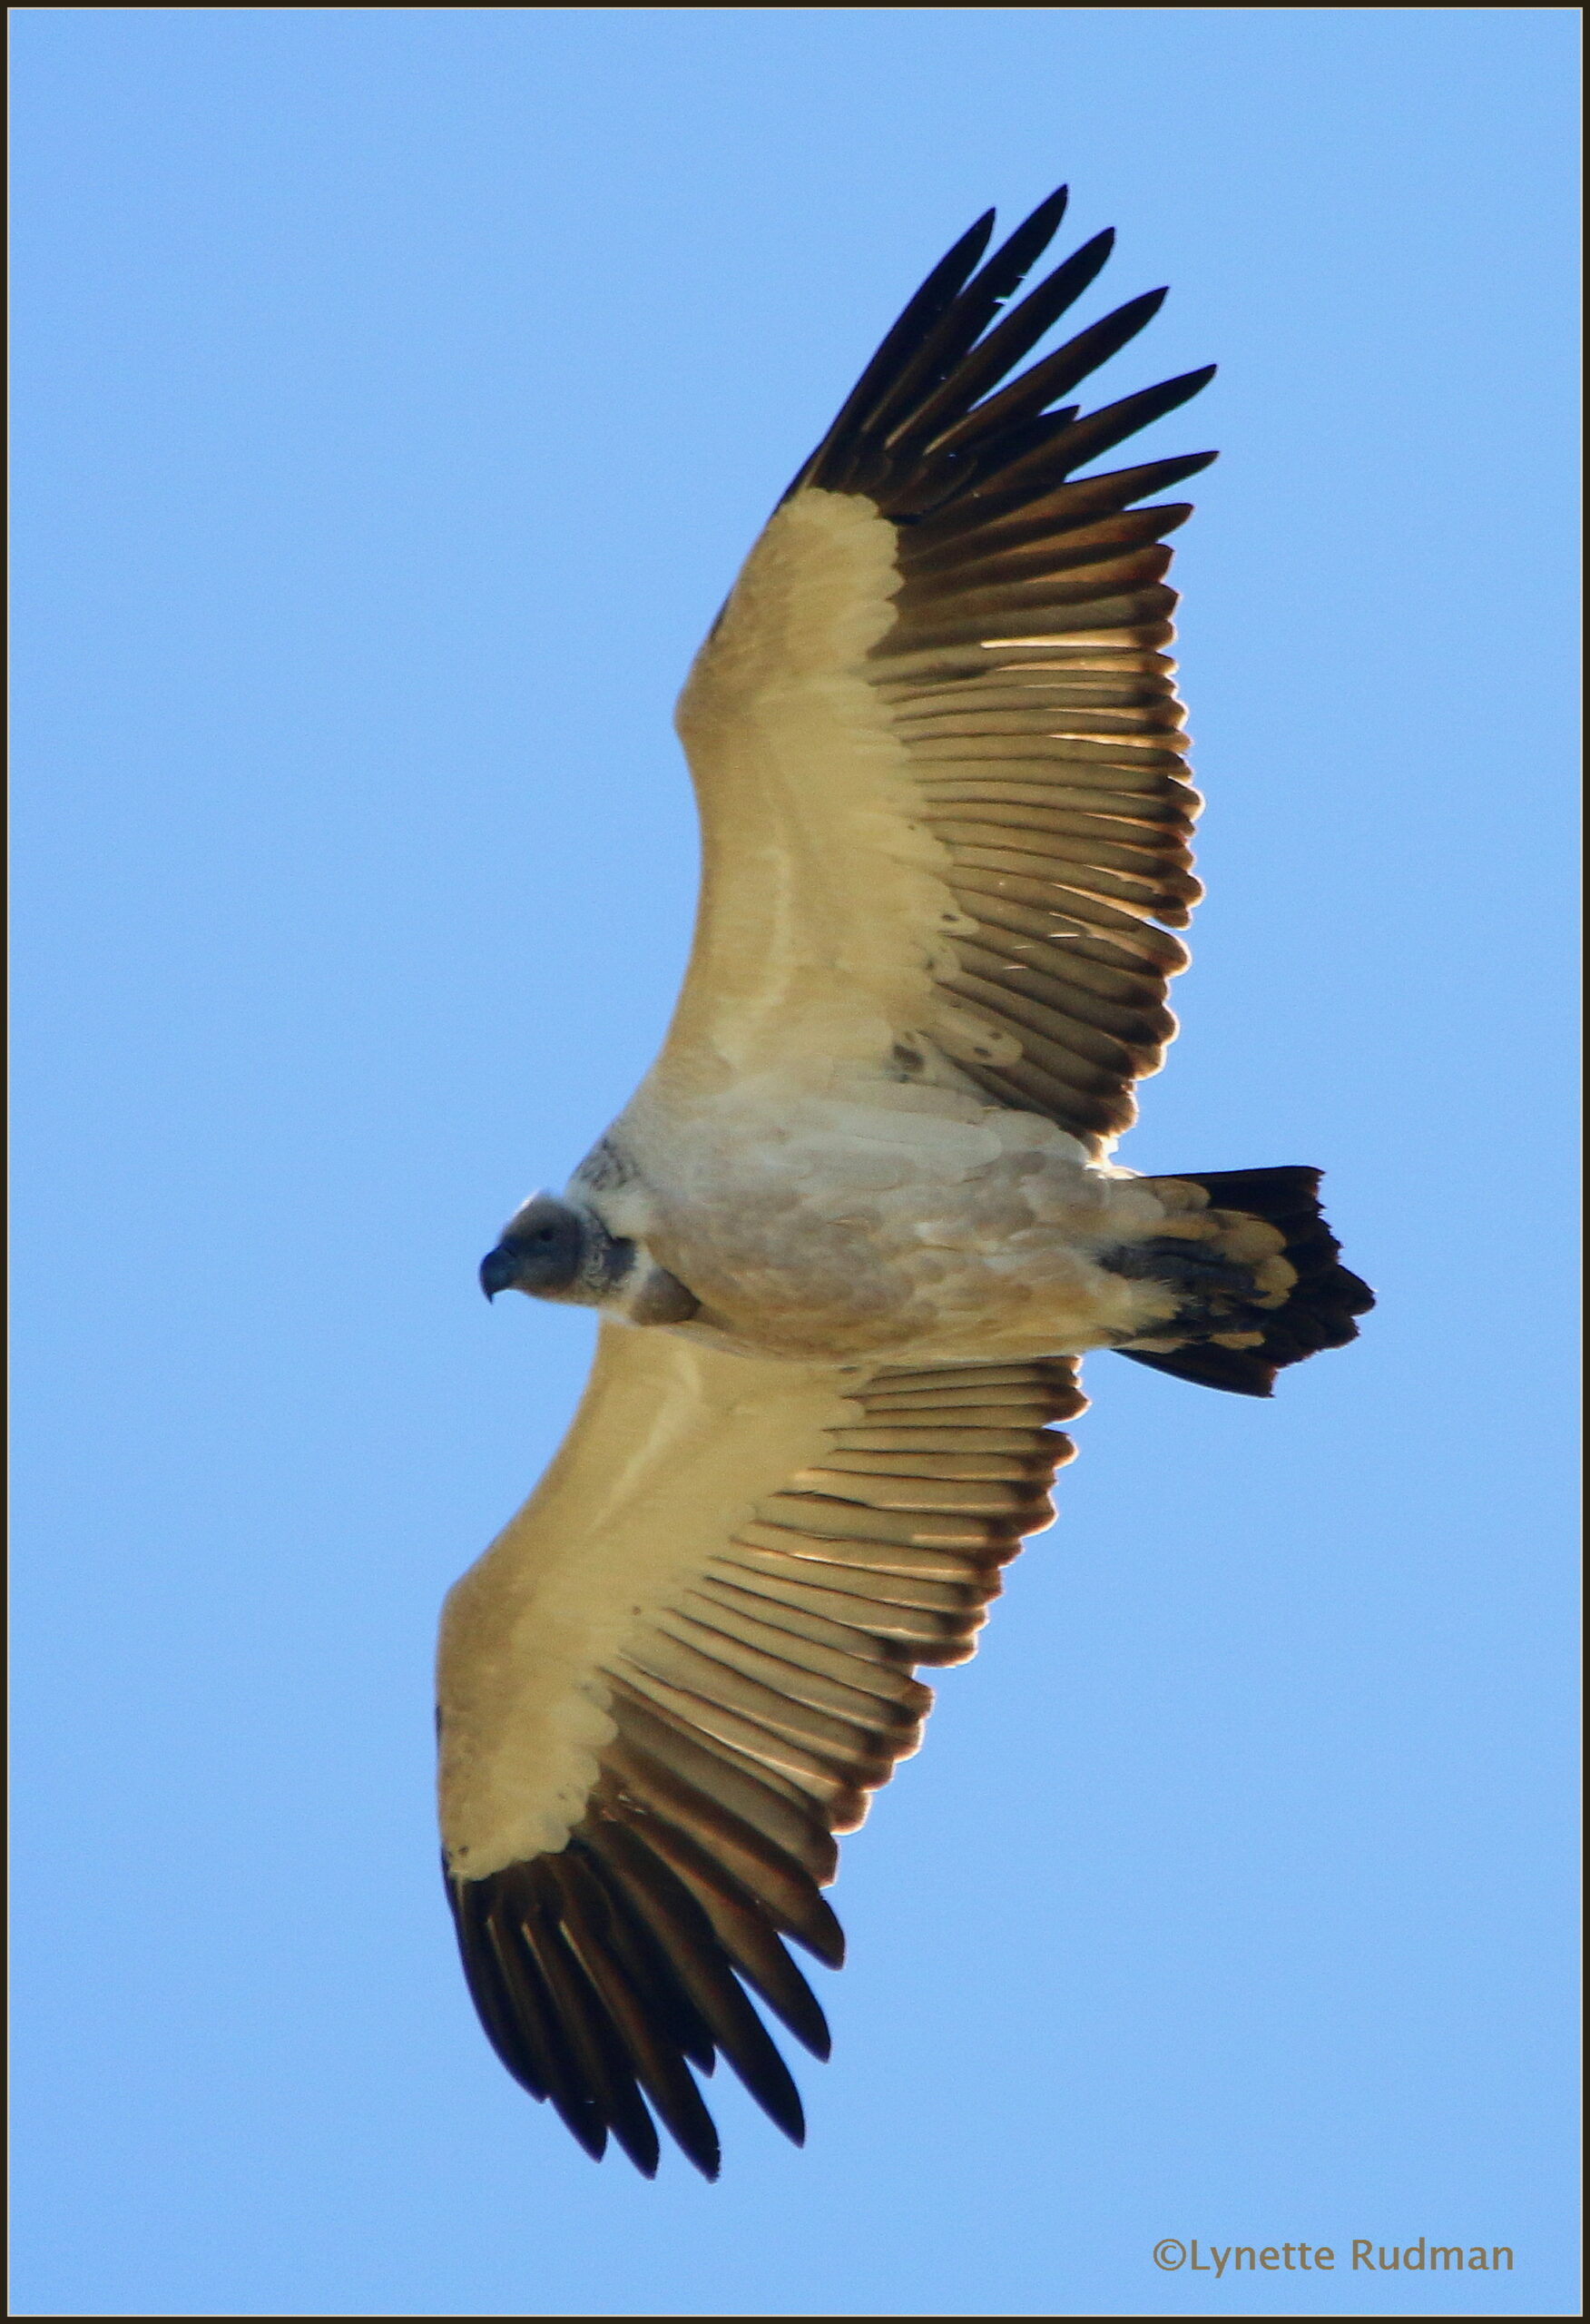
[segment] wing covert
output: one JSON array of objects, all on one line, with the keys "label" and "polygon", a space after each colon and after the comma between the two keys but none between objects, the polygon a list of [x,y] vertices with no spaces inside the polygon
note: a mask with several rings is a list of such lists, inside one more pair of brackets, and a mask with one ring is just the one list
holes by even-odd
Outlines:
[{"label": "wing covert", "polygon": [[659,2122],[708,2177],[718,2171],[718,2139],[697,2082],[721,2053],[789,2136],[804,2135],[799,2094],[750,1993],[820,2057],[829,2051],[824,2017],[786,1943],[837,1967],[844,1940],[820,1890],[834,1876],[837,1835],[861,1822],[868,1796],[918,1744],[931,1698],[914,1669],[967,1659],[1004,1565],[1053,1513],[1046,1489],[1072,1447],[1048,1425],[1083,1409],[1075,1359],[922,1369],[787,1365],[717,1354],[674,1336],[605,1325],[582,1412],[541,1488],[447,1600],[438,1677],[446,1876],[468,1984],[486,2033],[508,2070],[599,2156],[610,2133],[648,2176],[657,2166]]}]

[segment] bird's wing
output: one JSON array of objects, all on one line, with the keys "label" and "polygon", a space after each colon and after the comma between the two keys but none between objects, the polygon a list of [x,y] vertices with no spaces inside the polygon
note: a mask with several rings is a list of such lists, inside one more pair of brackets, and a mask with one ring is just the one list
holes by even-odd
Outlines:
[{"label": "bird's wing", "polygon": [[1049,1118],[1095,1149],[1133,1118],[1132,1082],[1156,1067],[1175,1025],[1165,1006],[1167,980],[1187,960],[1174,936],[1198,895],[1186,843],[1199,803],[1185,778],[1183,713],[1172,684],[1168,533],[1191,508],[1134,506],[1208,464],[1212,452],[1077,479],[1075,472],[1196,393],[1211,366],[1092,412],[1051,409],[1144,326],[1164,294],[1134,299],[1008,380],[1007,376],[1103,266],[1113,237],[1102,233],[1001,313],[1059,222],[1062,190],[979,269],[992,212],[951,251],[908,305],[757,543],[692,673],[678,710],[704,824],[702,899],[689,975],[655,1079],[664,1096],[764,1073],[943,1081]]},{"label": "bird's wing", "polygon": [[794,2083],[743,1988],[748,1985],[820,2057],[829,2045],[822,2014],[781,1939],[838,1965],[843,1939],[820,1888],[835,1872],[835,1835],[860,1822],[867,1796],[918,1743],[930,1697],[912,1667],[967,1659],[1003,1565],[1053,1513],[1046,1489],[1071,1445],[1046,1425],[1082,1409],[1075,1359],[924,1370],[780,1364],[715,1353],[668,1334],[604,1325],[594,1374],[567,1440],[530,1502],[448,1597],[438,1665],[442,1819],[447,1883],[470,1989],[488,2035],[510,2072],[598,2155],[610,2132],[648,2175],[659,2158],[653,2112],[701,2170],[716,2175],[718,2138],[690,2067],[710,2072],[720,2051],[778,2124],[799,2141],[803,2123]]}]

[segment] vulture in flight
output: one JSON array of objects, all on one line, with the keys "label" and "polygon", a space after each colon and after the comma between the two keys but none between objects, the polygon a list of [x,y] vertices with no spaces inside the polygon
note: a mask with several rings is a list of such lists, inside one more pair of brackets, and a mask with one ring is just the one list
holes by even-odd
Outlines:
[{"label": "vulture in flight", "polygon": [[1153,497],[1208,465],[1209,451],[1098,472],[1099,460],[1206,385],[1204,368],[1088,411],[1067,399],[1148,322],[1165,294],[1149,291],[1018,368],[1105,264],[1113,236],[1102,232],[1013,300],[1063,217],[1062,189],[988,257],[992,212],[957,242],[910,300],[765,527],[694,664],[677,711],[703,823],[703,883],[687,979],[659,1060],[562,1193],[528,1199],[481,1265],[482,1285],[600,1310],[595,1365],[567,1438],[528,1502],[447,1598],[439,1655],[440,1805],[446,1881],[472,2000],[503,2065],[598,2158],[610,2137],[650,2176],[662,2126],[710,2179],[721,2148],[700,2084],[720,2054],[792,2140],[804,2135],[797,2087],[756,2004],[821,2058],[829,2032],[790,1945],[837,1967],[844,1940],[823,1890],[872,1790],[918,1746],[931,1698],[917,1669],[967,1660],[1006,1561],[1054,1515],[1047,1490],[1073,1447],[1053,1426],[1083,1410],[1078,1358],[1104,1348],[1207,1387],[1267,1396],[1277,1369],[1351,1339],[1371,1295],[1339,1261],[1308,1167],[1140,1177],[1107,1158],[1175,1029],[1165,1000],[1198,888],[1187,844],[1198,806],[1173,672],[1168,536],[1191,508]]}]

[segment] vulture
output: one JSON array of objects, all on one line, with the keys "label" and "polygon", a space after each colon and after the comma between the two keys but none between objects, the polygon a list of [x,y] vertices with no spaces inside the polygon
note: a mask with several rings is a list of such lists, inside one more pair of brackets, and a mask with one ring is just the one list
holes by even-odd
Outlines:
[{"label": "vulture", "polygon": [[1086,1352],[1107,1349],[1204,1387],[1264,1397],[1279,1369],[1351,1339],[1372,1295],[1340,1264],[1310,1167],[1139,1176],[1108,1158],[1176,1027],[1165,1001],[1197,897],[1188,842],[1198,807],[1173,674],[1169,536],[1191,507],[1154,497],[1209,465],[1211,451],[1099,470],[1100,459],[1200,391],[1212,366],[1087,410],[1069,398],[1154,316],[1164,291],[1138,295],[1020,368],[1104,266],[1114,237],[1101,232],[1016,298],[1063,218],[1063,188],[992,252],[990,211],[927,276],[772,514],[694,662],[676,712],[704,832],[701,901],[687,975],[660,1058],[559,1195],[533,1195],[480,1265],[482,1286],[599,1310],[595,1362],[577,1415],[537,1490],[446,1600],[437,1669],[444,1876],[471,1998],[503,2066],[597,2158],[611,2139],[650,2177],[664,2129],[706,2178],[719,2173],[720,2141],[701,2088],[720,2054],[783,2132],[803,2140],[801,2100],[763,2012],[820,2058],[829,2034],[791,1946],[838,1967],[844,1938],[823,1891],[872,1791],[918,1746],[932,1696],[918,1671],[967,1661],[1007,1562],[1046,1523]]}]

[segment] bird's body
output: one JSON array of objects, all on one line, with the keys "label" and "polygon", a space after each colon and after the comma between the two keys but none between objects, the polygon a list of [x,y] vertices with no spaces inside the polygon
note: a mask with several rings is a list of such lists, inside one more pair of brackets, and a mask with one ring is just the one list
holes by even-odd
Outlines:
[{"label": "bird's body", "polygon": [[992,219],[959,243],[913,300],[761,537],[694,665],[678,714],[703,821],[702,897],[686,985],[657,1065],[558,1197],[533,1196],[483,1265],[482,1284],[600,1309],[599,1355],[581,1413],[537,1492],[448,1599],[440,1661],[441,1802],[449,1891],[476,2004],[504,2063],[597,2153],[610,2132],[650,2171],[659,2118],[710,2176],[718,2145],[692,2073],[723,2053],[783,2128],[800,2136],[800,2101],[745,1988],[824,2055],[822,2016],[780,1939],[838,1962],[839,1927],[819,1893],[871,1788],[915,1746],[930,1697],[912,1669],[967,1659],[1004,1564],[1052,1514],[1045,1489],[1070,1446],[1047,1425],[1083,1408],[1075,1358],[1105,1347],[1210,1385],[1264,1395],[1279,1367],[1351,1337],[1369,1293],[1340,1266],[1307,1168],[1140,1177],[1108,1158],[1174,1028],[1164,998],[1197,888],[1186,844],[1197,809],[1173,676],[1164,534],[1190,511],[1135,505],[1212,456],[1077,479],[1074,471],[1202,386],[1199,372],[1085,418],[1047,408],[1136,332],[1159,302],[1139,299],[1000,385],[1104,260],[1102,236],[1000,315],[1065,207],[1056,196],[976,271]]},{"label": "bird's body", "polygon": [[[780,1359],[966,1363],[1086,1350],[1132,1341],[1174,1314],[1178,1295],[1104,1268],[1101,1257],[1163,1224],[1171,1210],[1143,1181],[1085,1161],[1066,1135],[1027,1117],[1004,1114],[955,1090],[892,1089],[880,1075],[877,1089],[726,1092],[667,1108],[646,1102],[608,1134],[593,1166],[610,1181],[598,1190],[576,1176],[566,1196],[637,1246],[637,1295],[644,1299],[649,1257],[692,1292],[700,1310],[672,1328],[709,1345]],[[626,1312],[626,1284],[610,1296],[615,1313]]]}]

